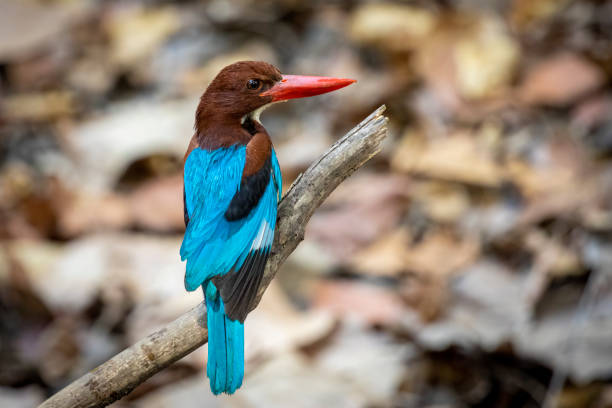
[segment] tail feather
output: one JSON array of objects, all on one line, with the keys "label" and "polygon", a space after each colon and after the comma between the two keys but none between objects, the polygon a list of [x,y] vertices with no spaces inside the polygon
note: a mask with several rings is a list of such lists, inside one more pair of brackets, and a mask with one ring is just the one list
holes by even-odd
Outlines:
[{"label": "tail feather", "polygon": [[205,297],[207,306],[208,344],[208,351],[207,374],[209,378],[211,390],[215,395],[222,393],[233,394],[242,384],[244,373],[244,325],[238,321],[231,320],[226,316],[223,302],[213,283],[208,282],[205,292]]}]

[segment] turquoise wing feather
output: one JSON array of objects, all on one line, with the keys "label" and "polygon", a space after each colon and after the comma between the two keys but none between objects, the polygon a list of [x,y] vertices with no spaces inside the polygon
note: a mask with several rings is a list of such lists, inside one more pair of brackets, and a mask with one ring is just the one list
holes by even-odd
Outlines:
[{"label": "turquoise wing feather", "polygon": [[181,259],[187,261],[185,284],[188,291],[194,291],[207,280],[217,276],[221,276],[231,271],[238,271],[246,262],[259,260],[249,259],[249,255],[258,250],[267,257],[272,243],[276,219],[277,205],[281,195],[282,181],[276,154],[272,151],[271,158],[271,176],[263,194],[256,205],[245,218],[230,222],[223,216],[233,197],[240,188],[241,179],[246,157],[246,147],[241,145],[210,151],[195,148],[187,158],[184,171],[185,195],[185,203],[189,221],[181,249]]},{"label": "turquoise wing feather", "polygon": [[235,242],[236,248],[228,248],[233,230],[223,216],[232,198],[239,188],[246,157],[246,146],[233,146],[228,148],[209,151],[196,148],[188,155],[184,168],[185,204],[189,220],[180,251],[182,261],[187,260],[185,284],[187,290],[192,291],[196,289],[213,276],[227,272],[236,260],[236,256],[242,252],[247,244]]},{"label": "turquoise wing feather", "polygon": [[[282,182],[277,159],[274,151],[258,180],[267,180],[262,193],[259,182],[255,181],[257,193],[253,197],[248,182],[243,184],[242,175],[246,159],[246,146],[233,146],[212,151],[196,148],[189,154],[184,167],[184,196],[187,227],[181,249],[181,259],[187,260],[185,287],[191,291],[203,286],[207,309],[207,325],[209,332],[207,372],[213,394],[232,393],[241,386],[244,374],[244,320],[256,295],[273,240],[278,200],[280,199]],[[228,208],[243,187],[248,213],[237,220],[227,216]]]}]

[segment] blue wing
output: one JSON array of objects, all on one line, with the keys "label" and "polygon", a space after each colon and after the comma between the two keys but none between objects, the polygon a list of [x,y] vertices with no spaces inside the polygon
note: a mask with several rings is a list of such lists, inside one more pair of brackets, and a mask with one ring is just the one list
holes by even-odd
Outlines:
[{"label": "blue wing", "polygon": [[201,286],[204,282],[212,279],[219,290],[226,306],[227,316],[243,321],[253,297],[256,293],[272,243],[276,219],[277,204],[281,194],[281,181],[280,170],[274,151],[270,157],[271,167],[269,181],[256,204],[245,217],[229,222],[225,214],[233,198],[239,190],[246,157],[246,146],[233,146],[212,151],[194,149],[187,158],[184,169],[185,205],[189,221],[181,249],[181,259],[187,261],[185,280],[186,289],[191,291]]}]

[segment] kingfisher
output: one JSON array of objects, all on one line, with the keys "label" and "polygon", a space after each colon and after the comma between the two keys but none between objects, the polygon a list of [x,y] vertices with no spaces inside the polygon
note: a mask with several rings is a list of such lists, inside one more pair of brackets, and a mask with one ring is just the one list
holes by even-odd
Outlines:
[{"label": "kingfisher", "polygon": [[312,76],[284,75],[273,65],[259,61],[240,61],[223,68],[209,85],[201,97],[195,116],[195,132],[190,141],[184,160],[184,179],[183,198],[186,229],[180,250],[181,260],[186,261],[185,290],[192,291],[202,287],[207,311],[208,345],[207,374],[212,392],[216,395],[223,393],[231,394],[242,385],[244,374],[244,323],[256,297],[273,241],[277,214],[277,206],[282,194],[281,172],[271,139],[259,119],[262,111],[274,103],[331,92],[355,82],[351,79]]}]

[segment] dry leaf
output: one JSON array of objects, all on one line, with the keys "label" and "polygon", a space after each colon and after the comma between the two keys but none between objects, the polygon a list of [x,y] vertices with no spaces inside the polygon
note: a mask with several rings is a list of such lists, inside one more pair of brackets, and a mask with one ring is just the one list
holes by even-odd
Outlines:
[{"label": "dry leaf", "polygon": [[416,52],[416,69],[429,85],[437,99],[452,113],[463,105],[463,99],[475,100],[503,94],[513,77],[520,55],[519,47],[501,20],[489,15],[452,14],[448,16],[444,25],[420,42]]},{"label": "dry leaf", "polygon": [[392,159],[392,167],[399,171],[418,174],[433,178],[491,187],[497,187],[503,180],[503,170],[494,160],[488,150],[481,146],[471,137],[464,133],[457,133],[445,137],[429,141],[415,140],[414,136],[408,134],[402,139],[401,143]]},{"label": "dry leaf", "polygon": [[415,202],[419,203],[425,213],[434,221],[438,223],[453,223],[459,221],[470,208],[470,197],[465,187],[459,184],[437,181],[429,181],[416,184],[413,189],[413,197]]},{"label": "dry leaf", "polygon": [[49,4],[42,4],[34,2],[15,0],[3,0],[0,16],[0,60],[4,61],[24,59],[36,54],[51,43],[63,32],[85,16],[88,6],[87,2],[65,2]]},{"label": "dry leaf", "polygon": [[480,246],[478,242],[467,238],[461,239],[453,236],[449,233],[440,231],[428,234],[424,239],[417,244],[409,248],[405,253],[406,268],[420,275],[436,275],[446,277],[463,268],[470,265],[478,256],[480,252]]},{"label": "dry leaf", "polygon": [[576,143],[568,137],[557,137],[550,140],[546,143],[537,146],[531,149],[537,153],[530,156],[531,162],[515,158],[509,158],[506,163],[506,174],[519,188],[522,194],[531,199],[556,193],[561,193],[579,189],[584,185],[584,181],[587,177],[589,169],[587,153],[582,145]]},{"label": "dry leaf", "polygon": [[400,294],[405,302],[416,311],[423,322],[430,322],[436,320],[445,310],[448,305],[448,282],[446,278],[438,275],[421,275],[402,283],[400,287]]},{"label": "dry leaf", "polygon": [[306,236],[324,245],[341,260],[347,260],[355,251],[372,242],[379,236],[395,227],[405,208],[409,191],[409,182],[404,176],[382,176],[370,174],[357,176],[340,185],[338,189],[332,193],[324,205],[314,215],[306,228]]},{"label": "dry leaf", "polygon": [[386,3],[368,3],[358,7],[351,17],[350,26],[350,36],[358,42],[368,44],[373,44],[393,50],[399,50],[404,51],[412,49],[432,32],[437,22],[437,17],[432,12],[425,9],[406,5]]},{"label": "dry leaf", "polygon": [[562,106],[570,104],[578,98],[599,88],[605,83],[605,77],[598,67],[578,55],[565,52],[549,57],[530,69],[519,89],[520,96],[525,103],[535,105],[539,104],[557,106]]},{"label": "dry leaf", "polygon": [[564,8],[571,0],[513,0],[510,12],[510,18],[514,25],[515,25],[520,29],[528,27],[533,24],[540,22],[549,18]]},{"label": "dry leaf", "polygon": [[387,276],[395,276],[405,271],[406,265],[404,255],[410,243],[411,239],[409,231],[404,228],[400,228],[382,237],[371,245],[359,251],[351,258],[350,265],[360,273]]},{"label": "dry leaf", "polygon": [[520,55],[520,51],[517,43],[508,33],[502,21],[489,17],[480,17],[474,27],[467,35],[461,35],[454,49],[454,61],[456,65],[456,73],[457,89],[462,96],[468,99],[476,99],[495,95],[504,89],[511,80]]},{"label": "dry leaf", "polygon": [[13,121],[47,121],[56,119],[74,114],[76,110],[76,105],[73,94],[68,91],[52,91],[50,92],[42,93],[22,94],[7,96],[0,99],[0,109],[6,120]]},{"label": "dry leaf", "polygon": [[128,201],[133,222],[141,229],[159,231],[178,231],[183,229],[185,225],[184,221],[182,195],[183,193],[183,178],[181,173],[179,175],[160,178],[155,179],[145,183],[139,187],[129,196]]},{"label": "dry leaf", "polygon": [[77,336],[78,323],[72,317],[65,317],[56,320],[46,328],[38,340],[40,341],[40,358],[42,362],[40,368],[43,379],[49,383],[54,384],[59,384],[63,378],[69,375],[76,365],[78,361],[80,352],[80,345]]},{"label": "dry leaf", "polygon": [[365,283],[354,281],[340,281],[322,280],[315,291],[314,306],[331,312],[343,318],[354,317],[370,324],[393,324],[401,317],[403,308],[402,303],[396,293],[388,289]]},{"label": "dry leaf", "polygon": [[157,103],[149,101],[139,100],[116,104],[114,109],[101,117],[83,122],[68,133],[66,137],[66,144],[75,157],[77,171],[71,175],[85,190],[99,193],[108,191],[114,187],[121,176],[131,163],[148,156],[158,154],[164,154],[182,159],[193,131],[193,113],[198,101],[189,99]]},{"label": "dry leaf", "polygon": [[267,289],[258,307],[249,315],[245,330],[247,353],[251,359],[255,356],[271,356],[276,354],[309,346],[320,341],[332,332],[336,324],[335,319],[327,311],[317,310],[298,311],[275,279]]},{"label": "dry leaf", "polygon": [[569,248],[556,240],[548,237],[540,231],[536,230],[531,230],[526,235],[524,242],[526,247],[534,254],[535,258],[533,268],[539,270],[539,273],[545,273],[550,279],[571,276],[581,275],[585,273],[578,251],[574,248]]},{"label": "dry leaf", "polygon": [[114,63],[121,65],[132,65],[150,56],[173,33],[180,27],[180,19],[176,10],[171,7],[159,7],[146,10],[136,8],[120,10],[104,21],[112,43],[111,56]]},{"label": "dry leaf", "polygon": [[575,108],[572,113],[572,123],[587,129],[591,128],[594,126],[601,125],[612,117],[612,96],[604,94],[602,95],[597,95],[584,101]]},{"label": "dry leaf", "polygon": [[128,227],[132,221],[132,215],[129,207],[129,203],[121,196],[116,194],[96,195],[92,194],[82,194],[74,197],[67,205],[65,205],[59,215],[57,228],[60,235],[64,237],[75,237],[90,232],[102,230],[119,229]]}]

